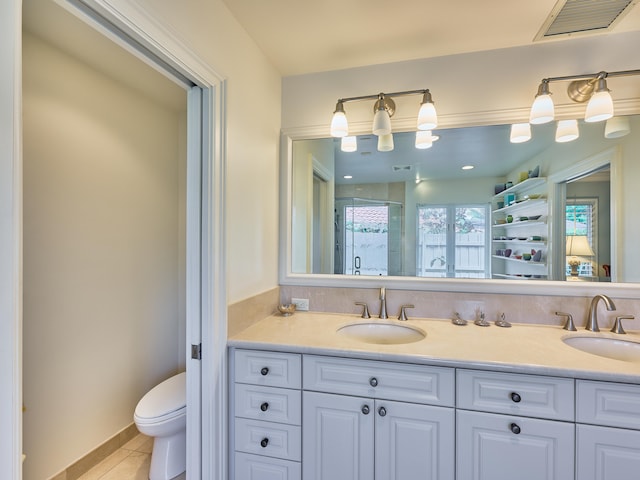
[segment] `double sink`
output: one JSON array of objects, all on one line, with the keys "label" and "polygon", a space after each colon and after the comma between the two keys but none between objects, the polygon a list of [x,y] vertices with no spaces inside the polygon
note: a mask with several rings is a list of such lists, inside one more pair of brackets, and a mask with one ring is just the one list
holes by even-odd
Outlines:
[{"label": "double sink", "polygon": [[[420,341],[427,337],[427,332],[412,326],[380,321],[380,322],[367,321],[348,324],[337,329],[337,334],[342,335],[357,341],[372,344],[406,344]],[[593,355],[621,361],[640,363],[640,343],[606,336],[602,336],[594,333],[588,336],[582,335],[567,335],[561,339],[568,346]]]}]

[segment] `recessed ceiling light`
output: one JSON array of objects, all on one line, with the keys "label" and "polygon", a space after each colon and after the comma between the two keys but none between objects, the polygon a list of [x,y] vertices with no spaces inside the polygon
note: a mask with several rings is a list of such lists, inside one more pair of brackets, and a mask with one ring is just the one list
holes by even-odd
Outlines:
[{"label": "recessed ceiling light", "polygon": [[354,178],[350,175],[344,175],[343,178],[346,179],[351,179]]},{"label": "recessed ceiling light", "polygon": [[470,170],[474,168],[476,168],[472,165],[466,165],[462,167],[462,170]]}]

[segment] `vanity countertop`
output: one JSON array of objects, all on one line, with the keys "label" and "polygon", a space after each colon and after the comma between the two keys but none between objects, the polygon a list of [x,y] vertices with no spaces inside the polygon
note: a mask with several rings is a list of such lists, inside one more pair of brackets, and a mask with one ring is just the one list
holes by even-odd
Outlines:
[{"label": "vanity countertop", "polygon": [[[273,315],[261,320],[229,339],[228,345],[234,347],[358,358],[512,372],[636,383],[640,383],[640,362],[614,360],[583,352],[565,344],[562,339],[567,336],[601,336],[640,343],[640,332],[628,330],[626,335],[617,335],[606,330],[596,333],[586,331],[581,325],[576,332],[569,332],[558,326],[523,324],[515,324],[510,328],[476,326],[471,322],[465,326],[455,326],[447,319],[414,318],[402,323],[394,319],[382,320],[375,318],[364,320],[358,315],[311,312],[297,312],[291,316]],[[426,332],[426,338],[413,343],[399,344],[369,344],[335,333],[341,326],[361,322],[375,322],[396,323],[416,328]]]}]

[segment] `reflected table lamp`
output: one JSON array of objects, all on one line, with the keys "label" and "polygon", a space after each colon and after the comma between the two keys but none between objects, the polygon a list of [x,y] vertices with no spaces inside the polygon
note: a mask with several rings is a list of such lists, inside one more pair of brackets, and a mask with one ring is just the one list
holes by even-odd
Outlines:
[{"label": "reflected table lamp", "polygon": [[571,271],[570,273],[572,277],[579,275],[578,268],[582,261],[577,257],[591,257],[595,255],[589,244],[587,236],[581,235],[571,235],[566,237],[566,255],[568,258],[568,263],[571,267]]}]

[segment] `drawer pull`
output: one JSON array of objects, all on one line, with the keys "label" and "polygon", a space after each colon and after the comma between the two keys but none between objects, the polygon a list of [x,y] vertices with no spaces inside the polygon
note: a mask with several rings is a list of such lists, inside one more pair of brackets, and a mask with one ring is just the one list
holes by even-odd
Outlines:
[{"label": "drawer pull", "polygon": [[262,376],[266,376],[269,372],[269,368],[267,367],[263,367],[260,372]]},{"label": "drawer pull", "polygon": [[364,415],[368,415],[370,413],[370,409],[368,405],[364,405],[361,410]]},{"label": "drawer pull", "polygon": [[378,381],[377,378],[373,377],[371,377],[369,381],[369,383],[372,387],[376,387],[378,385]]},{"label": "drawer pull", "polygon": [[518,393],[514,392],[513,391],[510,395],[511,398],[513,402],[518,403],[521,401],[521,397]]},{"label": "drawer pull", "polygon": [[511,423],[510,426],[510,430],[515,434],[520,434],[521,432],[521,428],[515,423]]},{"label": "drawer pull", "polygon": [[266,448],[269,442],[269,439],[267,438],[263,438],[260,443],[261,447]]},{"label": "drawer pull", "polygon": [[384,407],[380,407],[378,410],[379,415],[382,417],[386,416],[387,412],[385,408]]},{"label": "drawer pull", "polygon": [[263,402],[260,407],[261,411],[266,412],[268,410],[269,406],[270,405],[266,402]]}]

